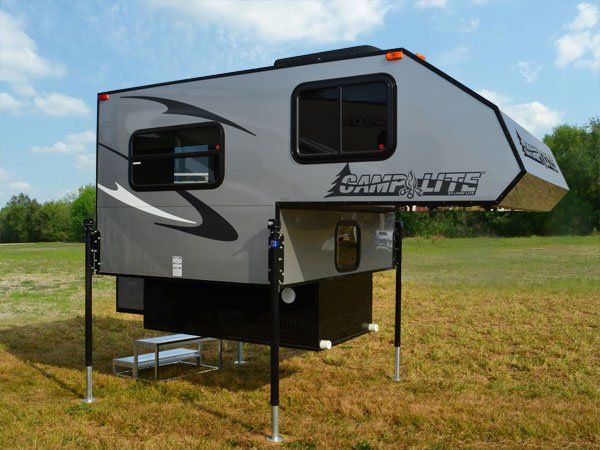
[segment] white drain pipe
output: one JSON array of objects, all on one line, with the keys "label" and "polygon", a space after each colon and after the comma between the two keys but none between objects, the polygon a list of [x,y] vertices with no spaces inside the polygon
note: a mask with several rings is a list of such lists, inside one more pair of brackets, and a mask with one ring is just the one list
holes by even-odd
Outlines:
[{"label": "white drain pipe", "polygon": [[329,340],[321,340],[319,343],[319,345],[320,349],[325,350],[330,350],[332,347],[332,342]]},{"label": "white drain pipe", "polygon": [[370,332],[377,332],[379,331],[379,327],[378,324],[372,323],[363,323],[362,328]]}]

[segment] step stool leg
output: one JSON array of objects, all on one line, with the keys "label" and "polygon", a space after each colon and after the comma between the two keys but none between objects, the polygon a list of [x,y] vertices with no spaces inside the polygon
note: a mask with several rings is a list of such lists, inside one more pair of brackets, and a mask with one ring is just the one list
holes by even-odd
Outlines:
[{"label": "step stool leg", "polygon": [[154,376],[155,380],[158,380],[158,376],[159,360],[159,348],[157,345],[155,352],[155,361]]},{"label": "step stool leg", "polygon": [[133,371],[133,378],[137,380],[138,378],[138,350],[136,345],[134,345],[134,359],[132,373]]},{"label": "step stool leg", "polygon": [[222,367],[222,350],[223,348],[222,339],[219,339],[218,342],[218,368],[221,369]]},{"label": "step stool leg", "polygon": [[196,366],[201,366],[202,362],[202,357],[201,353],[202,349],[202,343],[200,342],[198,342],[197,353],[198,351],[198,356],[196,359]]},{"label": "step stool leg", "polygon": [[245,359],[244,361],[243,348],[243,342],[239,341],[238,343],[237,341],[237,360],[233,363],[236,364],[241,365],[246,363]]}]

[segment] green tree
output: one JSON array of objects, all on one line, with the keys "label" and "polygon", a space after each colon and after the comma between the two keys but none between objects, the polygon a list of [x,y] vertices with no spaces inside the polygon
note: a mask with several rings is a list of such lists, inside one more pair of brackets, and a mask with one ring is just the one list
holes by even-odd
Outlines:
[{"label": "green tree", "polygon": [[62,200],[49,201],[43,204],[40,210],[41,232],[40,240],[49,242],[60,241],[68,241],[71,236],[70,228],[71,226],[71,199],[67,198]]},{"label": "green tree", "polygon": [[72,240],[82,242],[84,239],[84,233],[82,225],[83,219],[90,218],[95,220],[96,212],[96,195],[95,188],[91,185],[79,187],[78,194],[71,204],[71,219],[70,236]]},{"label": "green tree", "polygon": [[600,216],[600,117],[591,119],[586,127],[577,127],[565,125],[556,128],[552,134],[545,137],[544,141],[552,150],[570,188],[569,192],[546,218],[544,233],[551,234],[588,234],[599,224]]},{"label": "green tree", "polygon": [[32,200],[28,195],[21,193],[22,194],[12,196],[8,203],[4,206],[0,212],[0,242],[35,242],[40,240],[41,233],[40,208],[40,204],[34,199]]}]

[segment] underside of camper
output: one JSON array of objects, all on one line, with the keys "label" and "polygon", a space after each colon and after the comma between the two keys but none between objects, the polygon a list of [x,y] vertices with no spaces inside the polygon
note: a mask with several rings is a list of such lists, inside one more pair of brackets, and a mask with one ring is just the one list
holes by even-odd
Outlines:
[{"label": "underside of camper", "polygon": [[[272,343],[272,288],[276,283],[281,346],[314,350],[324,349],[322,342],[339,343],[372,330],[372,273],[398,266],[398,225],[394,213],[416,207],[441,208],[457,207],[546,211],[552,209],[568,188],[550,149],[487,100],[406,49],[381,50],[373,47],[354,48],[278,60],[272,67],[99,93],[97,159],[97,273],[117,276],[117,310],[143,314],[146,328],[266,344]],[[269,260],[275,242],[276,261]]]}]

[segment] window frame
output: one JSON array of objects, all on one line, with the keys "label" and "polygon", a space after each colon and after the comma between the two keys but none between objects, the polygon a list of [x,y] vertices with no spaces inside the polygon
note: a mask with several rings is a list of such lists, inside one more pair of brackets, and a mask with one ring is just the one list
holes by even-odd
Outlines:
[{"label": "window frame", "polygon": [[[130,187],[135,191],[178,191],[197,190],[214,189],[220,186],[224,180],[225,164],[225,135],[223,126],[218,122],[210,121],[150,128],[136,130],[131,135],[129,141],[128,172],[128,178]],[[133,163],[139,159],[161,159],[161,158],[173,160],[189,157],[196,157],[209,156],[211,155],[219,155],[219,176],[213,183],[191,183],[144,185],[135,185],[133,178]],[[186,152],[175,154],[149,155],[138,157],[133,156],[133,147],[136,136],[147,133],[196,128],[201,128],[203,127],[213,127],[218,130],[220,150],[209,150],[193,152]]]},{"label": "window frame", "polygon": [[[310,164],[384,160],[392,156],[396,149],[396,112],[397,106],[396,83],[393,77],[387,73],[376,73],[372,74],[313,81],[299,84],[292,93],[291,102],[291,153],[294,160],[301,164]],[[340,144],[340,152],[335,154],[300,154],[299,149],[299,97],[302,92],[317,89],[322,89],[335,87],[342,88],[349,85],[364,84],[370,82],[384,82],[387,86],[388,101],[390,106],[388,112],[388,148],[382,151],[350,152],[344,153],[342,137],[343,131],[342,122],[344,117],[340,113],[338,128],[338,133]],[[343,104],[343,97],[339,98],[340,111]]]},{"label": "window frame", "polygon": [[[361,248],[362,244],[361,239],[361,229],[359,223],[353,220],[348,220],[344,219],[337,222],[335,229],[334,240],[334,264],[336,269],[339,273],[352,272],[356,271],[359,268],[361,260]],[[351,266],[343,266],[338,264],[338,260],[337,256],[338,252],[338,231],[341,226],[352,226],[356,228],[357,232],[357,255],[355,264]]]}]

